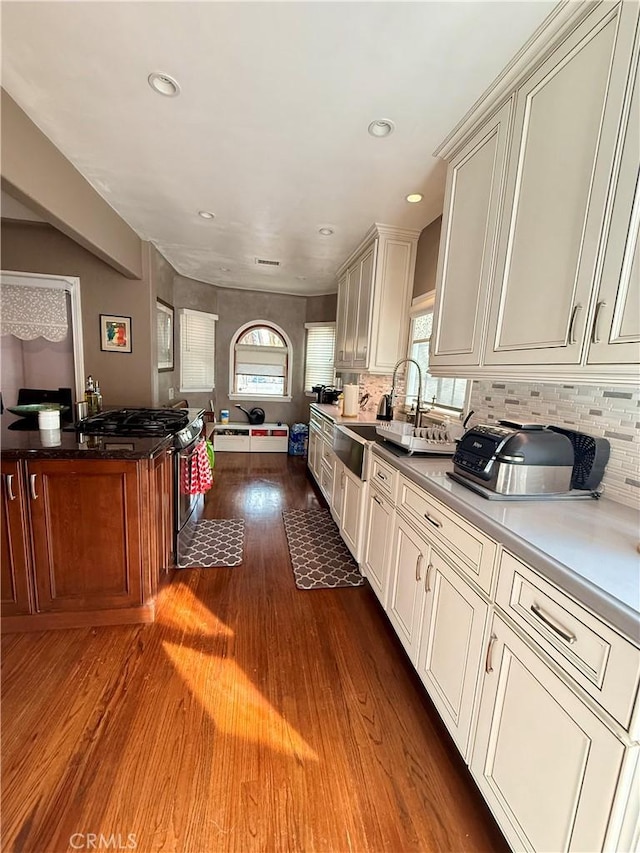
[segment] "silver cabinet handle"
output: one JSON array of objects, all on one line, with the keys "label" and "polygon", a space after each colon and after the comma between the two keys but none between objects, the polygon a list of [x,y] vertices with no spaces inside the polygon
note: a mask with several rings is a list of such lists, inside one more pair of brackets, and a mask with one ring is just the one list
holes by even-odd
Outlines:
[{"label": "silver cabinet handle", "polygon": [[39,497],[36,491],[36,480],[37,474],[31,474],[29,478],[30,480],[30,491],[32,499],[35,500]]},{"label": "silver cabinet handle", "polygon": [[375,495],[374,494],[373,499],[378,505],[383,506],[383,501],[377,496]]},{"label": "silver cabinet handle", "polygon": [[553,618],[546,614],[544,612],[536,603],[531,605],[530,609],[534,614],[537,617],[569,644],[576,642],[576,636],[556,622]]},{"label": "silver cabinet handle", "polygon": [[416,582],[420,582],[421,581],[421,577],[420,570],[423,558],[422,552],[421,554],[420,552],[416,561]]},{"label": "silver cabinet handle", "polygon": [[425,592],[431,592],[430,580],[430,576],[433,566],[432,562],[429,562],[427,568],[425,579]]},{"label": "silver cabinet handle", "polygon": [[606,305],[606,301],[601,301],[597,303],[593,322],[592,331],[592,343],[597,344],[601,342],[599,330],[599,326],[600,312]]},{"label": "silver cabinet handle", "polygon": [[424,514],[424,518],[434,526],[439,529],[442,525],[442,523],[425,512]]},{"label": "silver cabinet handle", "polygon": [[575,327],[578,313],[582,310],[582,305],[578,302],[574,307],[572,313],[569,330],[569,344],[574,344],[578,341],[575,336]]},{"label": "silver cabinet handle", "polygon": [[14,474],[8,474],[4,475],[5,485],[7,492],[9,501],[12,501],[16,499],[16,496],[13,491],[13,484]]},{"label": "silver cabinet handle", "polygon": [[341,474],[341,478],[340,482],[341,484],[341,488],[343,488],[345,475],[344,471],[342,471]]},{"label": "silver cabinet handle", "polygon": [[493,672],[492,659],[492,652],[493,646],[497,639],[497,635],[492,632],[489,640],[485,664],[485,672],[489,673]]},{"label": "silver cabinet handle", "polygon": [[339,353],[339,361],[343,361],[343,355],[344,351],[342,349]]},{"label": "silver cabinet handle", "polygon": [[387,479],[385,475],[380,472],[377,472],[376,475],[378,478],[384,481]]}]

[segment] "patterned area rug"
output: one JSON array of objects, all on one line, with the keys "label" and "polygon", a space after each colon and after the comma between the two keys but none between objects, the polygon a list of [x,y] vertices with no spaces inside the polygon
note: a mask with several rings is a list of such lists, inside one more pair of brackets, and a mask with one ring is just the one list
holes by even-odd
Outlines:
[{"label": "patterned area rug", "polygon": [[200,519],[197,524],[190,547],[183,562],[184,567],[204,568],[215,567],[233,567],[241,564],[243,559],[244,527],[244,519]]},{"label": "patterned area rug", "polygon": [[296,585],[299,589],[333,588],[351,586],[359,586],[364,582],[357,565],[340,535],[337,527],[327,510],[295,510],[283,512],[283,518]]}]

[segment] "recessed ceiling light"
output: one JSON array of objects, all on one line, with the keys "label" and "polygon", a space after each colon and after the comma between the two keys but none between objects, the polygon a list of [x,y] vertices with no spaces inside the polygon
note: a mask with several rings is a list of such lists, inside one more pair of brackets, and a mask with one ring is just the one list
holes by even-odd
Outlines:
[{"label": "recessed ceiling light", "polygon": [[330,227],[326,226],[319,228],[319,233],[323,236],[329,236],[333,235],[334,231],[334,229]]},{"label": "recessed ceiling light", "polygon": [[199,212],[198,210],[198,215],[202,218],[207,220],[211,220],[215,218],[215,214],[209,211],[204,210],[200,210]]},{"label": "recessed ceiling light", "polygon": [[380,119],[378,120],[373,120],[368,127],[369,134],[375,137],[385,137],[389,135],[393,132],[395,127],[394,122],[388,119]]},{"label": "recessed ceiling light", "polygon": [[414,193],[406,196],[406,201],[410,203],[417,203],[423,200],[423,195],[419,193]]},{"label": "recessed ceiling light", "polygon": [[154,72],[148,76],[148,82],[152,89],[163,96],[174,97],[180,94],[180,87],[177,81],[169,75],[161,72]]}]

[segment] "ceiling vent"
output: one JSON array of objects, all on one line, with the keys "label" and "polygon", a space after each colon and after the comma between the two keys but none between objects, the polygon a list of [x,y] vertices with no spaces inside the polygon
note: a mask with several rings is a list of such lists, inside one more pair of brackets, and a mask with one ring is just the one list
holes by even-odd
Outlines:
[{"label": "ceiling vent", "polygon": [[280,261],[275,260],[271,260],[259,258],[255,257],[255,263],[259,265],[272,266],[280,266]]}]

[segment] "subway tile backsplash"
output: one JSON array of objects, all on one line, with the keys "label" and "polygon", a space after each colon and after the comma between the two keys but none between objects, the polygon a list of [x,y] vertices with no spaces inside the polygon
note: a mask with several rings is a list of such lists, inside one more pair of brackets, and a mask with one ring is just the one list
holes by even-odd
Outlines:
[{"label": "subway tile backsplash", "polygon": [[473,384],[470,407],[474,410],[473,423],[496,421],[500,419],[541,422],[565,426],[594,436],[607,438],[611,446],[611,455],[603,479],[604,493],[610,499],[631,506],[637,506],[640,501],[640,431],[638,419],[638,410],[640,406],[640,390],[620,390],[595,386],[516,383],[499,383],[487,381],[477,381]]}]

